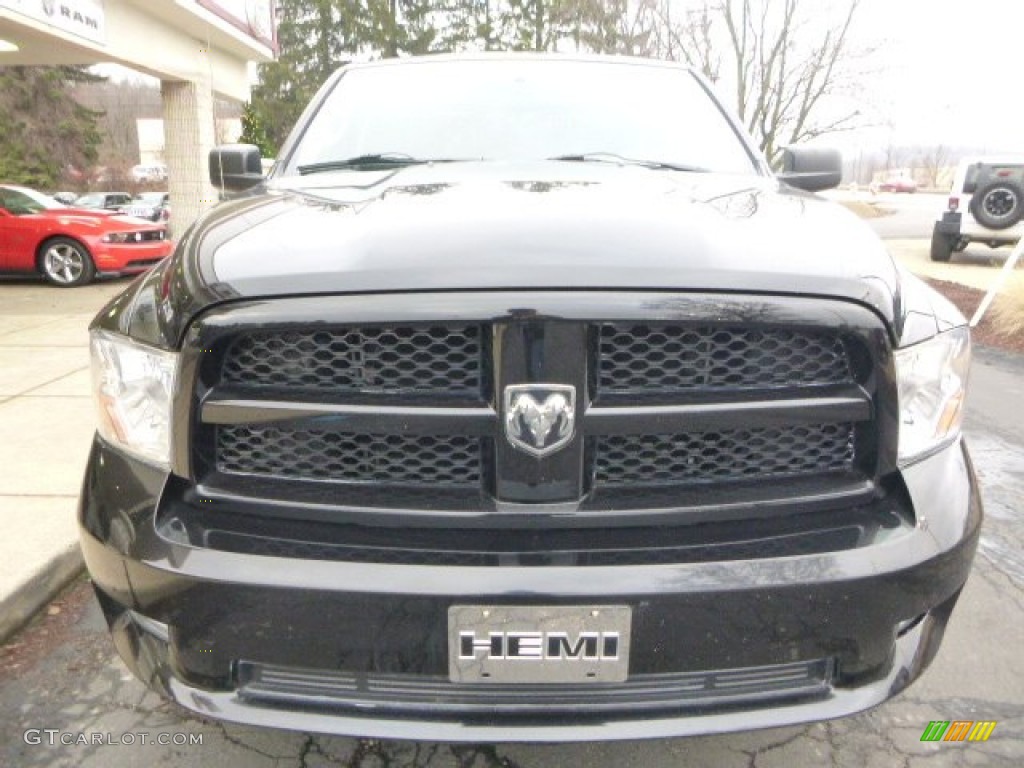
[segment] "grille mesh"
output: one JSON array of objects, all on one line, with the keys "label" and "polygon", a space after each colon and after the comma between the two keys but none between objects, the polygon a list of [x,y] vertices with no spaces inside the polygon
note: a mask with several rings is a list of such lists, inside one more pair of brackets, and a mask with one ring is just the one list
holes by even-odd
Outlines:
[{"label": "grille mesh", "polygon": [[760,329],[649,324],[603,324],[600,329],[600,360],[599,383],[602,391],[618,392],[651,393],[699,389],[751,389],[845,383],[852,379],[849,359],[841,339],[830,333],[768,328]]},{"label": "grille mesh", "polygon": [[608,486],[677,484],[761,479],[851,469],[854,455],[853,428],[849,423],[772,428],[710,431],[673,435],[635,435],[600,437],[596,463],[596,483]]},{"label": "grille mesh", "polygon": [[369,392],[373,393],[431,391],[460,394],[480,392],[481,379],[480,327],[475,325],[432,325],[428,326],[391,326],[347,328],[306,332],[292,331],[252,333],[239,337],[228,350],[222,368],[222,382],[247,386],[337,392]]},{"label": "grille mesh", "polygon": [[478,439],[460,436],[444,437],[393,435],[343,434],[327,432],[229,426],[218,428],[218,468],[221,472],[257,475],[277,478],[342,482],[370,482],[396,485],[468,487],[480,485],[480,448]]},{"label": "grille mesh", "polygon": [[[568,717],[607,712],[672,711],[687,707],[746,702],[763,702],[774,698],[823,695],[830,689],[835,664],[832,658],[767,666],[654,674],[640,673],[621,683],[543,684],[507,685],[451,682],[447,676],[367,673],[264,665],[246,661],[238,662],[239,696],[245,700],[318,708],[335,707],[362,715],[382,711],[417,714],[435,719],[457,715],[481,714],[487,718],[497,712],[521,716],[530,714],[539,721],[559,712]],[[430,638],[425,639],[426,648],[430,648]]]}]

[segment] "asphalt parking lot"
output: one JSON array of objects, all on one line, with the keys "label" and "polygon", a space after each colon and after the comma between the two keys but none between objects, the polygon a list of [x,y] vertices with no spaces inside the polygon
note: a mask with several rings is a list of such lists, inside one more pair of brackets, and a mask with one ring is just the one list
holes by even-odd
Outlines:
[{"label": "asphalt parking lot", "polygon": [[[47,608],[33,625],[12,638],[0,660],[0,766],[394,766],[488,768],[495,766],[788,766],[1018,766],[1024,764],[1024,659],[1018,649],[1024,633],[1024,554],[1020,501],[1024,496],[1024,413],[1017,405],[1024,393],[1024,359],[980,350],[976,358],[966,431],[984,486],[987,516],[978,558],[937,658],[926,675],[906,693],[872,711],[843,720],[798,727],[685,739],[603,744],[530,745],[526,744],[458,745],[371,741],[243,727],[201,720],[160,699],[137,682],[115,656],[99,612],[83,579]],[[51,525],[66,531],[91,427],[84,328],[89,316],[126,282],[120,281],[67,292],[31,282],[0,282],[0,447],[0,511],[5,517],[34,504],[44,540]],[[931,720],[991,720],[998,724],[986,743],[925,743],[919,738]],[[0,566],[8,569],[24,550],[23,540],[8,532]],[[61,745],[60,734],[94,734],[123,743]],[[153,744],[163,734],[172,744]],[[59,734],[52,746],[45,731]],[[196,735],[203,743],[186,743]]]}]

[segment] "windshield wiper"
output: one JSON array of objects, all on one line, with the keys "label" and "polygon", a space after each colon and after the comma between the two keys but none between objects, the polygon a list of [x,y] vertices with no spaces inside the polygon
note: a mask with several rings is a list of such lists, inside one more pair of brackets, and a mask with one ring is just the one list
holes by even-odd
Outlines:
[{"label": "windshield wiper", "polygon": [[386,152],[360,155],[345,159],[320,162],[297,166],[297,170],[302,175],[338,170],[368,170],[385,169],[424,164],[448,162],[455,162],[455,159],[446,159],[434,158],[428,159],[416,158],[408,154],[396,152]]},{"label": "windshield wiper", "polygon": [[627,158],[613,153],[603,152],[592,152],[579,154],[569,154],[546,158],[552,161],[575,162],[598,162],[625,165],[639,166],[659,170],[669,170],[687,172],[707,173],[711,170],[703,166],[688,165],[662,161]]}]

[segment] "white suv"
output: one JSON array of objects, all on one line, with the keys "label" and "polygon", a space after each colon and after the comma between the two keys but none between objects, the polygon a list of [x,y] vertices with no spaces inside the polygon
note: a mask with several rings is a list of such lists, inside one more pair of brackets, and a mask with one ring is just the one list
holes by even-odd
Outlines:
[{"label": "white suv", "polygon": [[972,242],[981,242],[993,247],[1015,244],[1024,233],[1024,156],[1009,157],[981,157],[965,158],[959,163],[954,178],[947,209],[934,225],[930,254],[933,261],[949,261],[953,252],[960,252]]}]

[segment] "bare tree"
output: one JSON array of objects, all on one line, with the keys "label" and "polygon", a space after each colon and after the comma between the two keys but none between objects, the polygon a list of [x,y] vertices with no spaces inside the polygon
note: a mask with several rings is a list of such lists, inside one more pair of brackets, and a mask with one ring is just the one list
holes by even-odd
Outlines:
[{"label": "bare tree", "polygon": [[637,36],[646,41],[645,49],[637,52],[652,57],[685,62],[715,83],[719,80],[721,65],[718,42],[713,37],[713,19],[719,8],[710,2],[704,2],[700,6],[679,8],[677,3],[672,0],[639,0],[633,15],[635,26],[644,31]]},{"label": "bare tree", "polygon": [[903,169],[911,162],[913,152],[904,145],[896,145],[891,139],[884,149],[885,161],[885,171],[891,171]]},{"label": "bare tree", "polygon": [[824,21],[820,0],[707,0],[680,12],[673,0],[641,0],[642,12],[650,25],[648,54],[688,63],[714,82],[733,89],[737,113],[770,161],[776,160],[782,147],[827,133],[855,127],[860,114],[856,109],[829,114],[821,106],[840,90],[858,53],[852,48],[850,31],[862,0],[840,0],[833,20]]},{"label": "bare tree", "polygon": [[950,163],[950,152],[948,147],[942,144],[937,145],[926,149],[921,153],[920,163],[925,173],[928,186],[934,189],[939,187],[939,178],[942,171]]},{"label": "bare tree", "polygon": [[106,170],[100,177],[107,179],[99,185],[104,188],[120,188],[128,186],[131,180],[129,169],[140,161],[140,150],[137,123],[140,118],[160,118],[162,114],[159,90],[154,85],[134,80],[105,80],[100,82],[84,83],[76,89],[75,96],[82,103],[97,112],[101,139],[97,164]]},{"label": "bare tree", "polygon": [[652,3],[648,0],[639,0],[639,2],[628,2],[617,18],[616,46],[604,52],[633,56],[651,56],[659,43],[653,37],[659,28],[654,17]]}]

